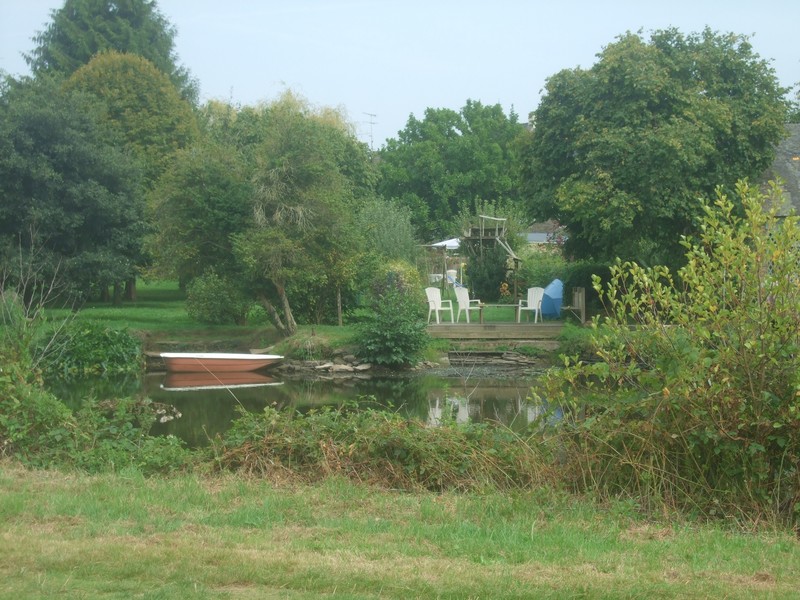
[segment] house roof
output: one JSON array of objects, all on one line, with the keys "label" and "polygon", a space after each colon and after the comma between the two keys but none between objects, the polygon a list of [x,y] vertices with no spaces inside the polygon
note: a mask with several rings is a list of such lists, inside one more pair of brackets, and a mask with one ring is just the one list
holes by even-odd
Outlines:
[{"label": "house roof", "polygon": [[775,158],[772,165],[764,175],[764,181],[774,180],[778,178],[782,181],[788,203],[779,209],[779,215],[785,216],[794,209],[795,213],[800,214],[800,124],[786,124],[787,137],[777,146]]}]

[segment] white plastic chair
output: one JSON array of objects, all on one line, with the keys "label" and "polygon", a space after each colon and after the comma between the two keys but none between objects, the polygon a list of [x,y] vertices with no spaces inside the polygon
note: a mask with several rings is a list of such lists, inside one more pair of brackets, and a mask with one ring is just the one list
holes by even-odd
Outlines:
[{"label": "white plastic chair", "polygon": [[437,324],[441,323],[439,313],[445,310],[449,310],[450,314],[451,322],[453,322],[453,309],[451,300],[442,300],[441,295],[441,290],[436,287],[427,287],[425,290],[428,302],[429,309],[428,318],[428,322],[430,322],[432,313],[435,314]]},{"label": "white plastic chair", "polygon": [[458,305],[458,310],[456,320],[458,322],[463,311],[466,315],[466,322],[470,324],[470,310],[480,310],[480,300],[476,299],[470,299],[468,289],[464,287],[456,287],[455,292]]},{"label": "white plastic chair", "polygon": [[523,310],[528,311],[532,311],[534,314],[534,323],[536,323],[541,315],[541,306],[544,294],[544,288],[540,287],[532,287],[527,290],[527,300],[521,299],[519,302],[517,313],[517,322],[521,323],[521,315]]}]

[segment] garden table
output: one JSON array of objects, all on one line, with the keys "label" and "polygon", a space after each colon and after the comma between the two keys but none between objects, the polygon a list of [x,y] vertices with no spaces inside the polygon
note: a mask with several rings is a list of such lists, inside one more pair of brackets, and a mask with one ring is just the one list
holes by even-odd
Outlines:
[{"label": "garden table", "polygon": [[501,304],[483,303],[479,303],[479,320],[480,324],[484,324],[484,308],[498,308],[502,307],[507,308],[514,308],[514,322],[517,322],[518,318],[518,314],[519,304]]}]

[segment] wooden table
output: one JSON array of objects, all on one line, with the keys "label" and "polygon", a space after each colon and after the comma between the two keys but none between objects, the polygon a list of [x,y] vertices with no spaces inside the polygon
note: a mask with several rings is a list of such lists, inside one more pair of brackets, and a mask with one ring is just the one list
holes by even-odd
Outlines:
[{"label": "wooden table", "polygon": [[515,313],[514,316],[514,322],[517,322],[519,315],[519,304],[492,304],[482,303],[478,305],[479,307],[479,320],[480,324],[484,324],[484,308],[499,308],[497,307],[513,308]]}]

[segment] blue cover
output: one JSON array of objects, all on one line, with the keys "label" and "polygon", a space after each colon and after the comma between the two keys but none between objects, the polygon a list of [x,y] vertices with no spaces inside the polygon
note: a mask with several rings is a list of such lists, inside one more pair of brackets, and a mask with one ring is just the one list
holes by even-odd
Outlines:
[{"label": "blue cover", "polygon": [[555,279],[545,288],[541,308],[542,317],[550,317],[559,318],[563,299],[563,282],[559,279]]}]

